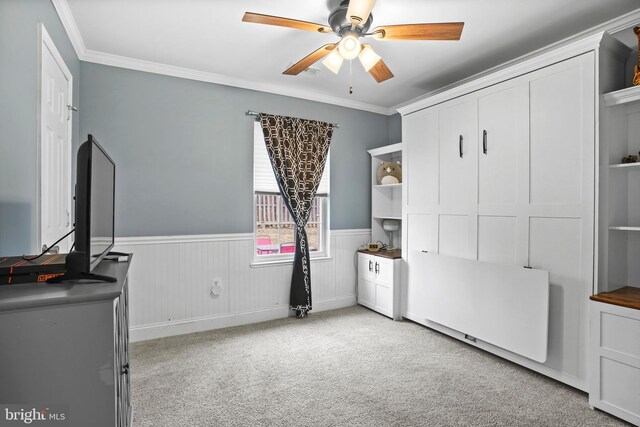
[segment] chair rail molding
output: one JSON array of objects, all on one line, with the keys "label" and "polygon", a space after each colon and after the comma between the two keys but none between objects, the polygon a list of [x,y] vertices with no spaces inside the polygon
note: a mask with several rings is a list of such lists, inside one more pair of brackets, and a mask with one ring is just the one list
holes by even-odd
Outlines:
[{"label": "chair rail molding", "polygon": [[[252,323],[290,316],[288,301],[292,263],[277,264],[251,268],[254,246],[252,233],[208,235],[118,237],[115,243],[116,250],[136,254],[129,272],[130,292],[131,340],[138,341]],[[350,229],[346,230],[330,230],[329,238],[331,258],[312,262],[313,312],[356,305],[357,262],[356,250],[370,239],[370,229]]]}]

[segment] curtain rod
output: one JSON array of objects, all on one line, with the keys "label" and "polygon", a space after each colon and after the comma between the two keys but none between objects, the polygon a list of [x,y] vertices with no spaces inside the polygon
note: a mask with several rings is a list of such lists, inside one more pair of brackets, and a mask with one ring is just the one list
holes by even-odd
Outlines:
[{"label": "curtain rod", "polygon": [[[249,110],[244,113],[248,116],[253,116],[256,120],[260,117],[259,116],[260,113],[253,111]],[[330,123],[332,124],[334,128],[340,128],[339,123]]]}]

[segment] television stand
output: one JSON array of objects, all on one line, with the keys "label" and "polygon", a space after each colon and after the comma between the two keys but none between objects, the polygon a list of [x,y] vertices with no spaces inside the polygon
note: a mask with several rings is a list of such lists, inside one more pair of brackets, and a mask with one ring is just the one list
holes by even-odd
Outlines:
[{"label": "television stand", "polygon": [[110,251],[104,256],[127,256],[128,258],[129,254],[127,253],[120,252],[114,251]]},{"label": "television stand", "polygon": [[[117,277],[117,282],[97,284],[93,286],[54,285],[40,286],[34,283],[21,286],[0,286],[0,402],[24,402],[25,413],[32,408],[42,409],[38,402],[49,405],[59,402],[65,402],[59,407],[52,408],[52,413],[59,408],[66,413],[67,424],[61,420],[60,425],[103,427],[131,427],[130,377],[133,370],[130,366],[129,327],[129,299],[127,274],[131,261],[118,263],[100,263],[94,273]],[[5,411],[0,408],[0,421],[5,419]],[[27,426],[38,426],[37,421]]]},{"label": "television stand", "polygon": [[63,283],[68,281],[79,280],[93,281],[106,282],[115,282],[118,280],[116,278],[109,276],[91,273],[87,273],[74,271],[68,271],[62,275],[54,277],[47,280],[47,283],[51,284],[58,283]]}]

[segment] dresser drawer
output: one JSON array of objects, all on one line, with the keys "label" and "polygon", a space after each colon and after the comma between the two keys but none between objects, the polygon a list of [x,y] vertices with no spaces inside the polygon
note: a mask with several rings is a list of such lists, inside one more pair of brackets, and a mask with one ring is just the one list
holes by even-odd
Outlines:
[{"label": "dresser drawer", "polygon": [[604,312],[600,312],[600,331],[601,329],[600,344],[601,348],[608,349],[617,352],[626,354],[640,359],[640,319]]}]

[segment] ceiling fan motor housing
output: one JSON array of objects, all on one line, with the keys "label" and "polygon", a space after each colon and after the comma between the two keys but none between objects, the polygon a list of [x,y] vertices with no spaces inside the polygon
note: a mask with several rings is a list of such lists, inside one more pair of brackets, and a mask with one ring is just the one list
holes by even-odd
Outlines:
[{"label": "ceiling fan motor housing", "polygon": [[355,32],[359,37],[366,33],[370,27],[374,16],[370,14],[366,22],[362,25],[358,25],[352,30],[352,26],[351,22],[347,17],[347,11],[349,3],[349,0],[345,0],[334,10],[333,10],[329,16],[328,23],[336,34],[342,36],[350,32]]}]

